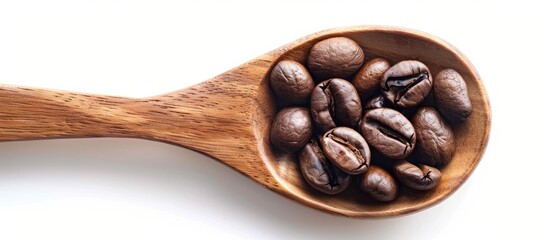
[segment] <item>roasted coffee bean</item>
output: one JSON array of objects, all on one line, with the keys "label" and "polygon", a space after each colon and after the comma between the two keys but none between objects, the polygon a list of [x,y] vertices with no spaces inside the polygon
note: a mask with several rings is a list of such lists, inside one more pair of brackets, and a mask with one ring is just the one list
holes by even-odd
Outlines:
[{"label": "roasted coffee bean", "polygon": [[313,90],[311,97],[311,101],[310,105],[311,109],[311,114],[316,126],[321,133],[323,133],[337,126],[345,126],[355,128],[360,120],[362,113],[362,108],[360,98],[357,92],[351,83],[343,79],[339,79],[335,78],[319,83]]},{"label": "roasted coffee bean", "polygon": [[382,95],[379,95],[368,100],[365,104],[364,109],[366,110],[370,110],[378,108],[388,107],[389,103],[386,100]]},{"label": "roasted coffee bean", "polygon": [[368,170],[362,177],[360,184],[360,188],[365,192],[372,198],[376,200],[385,202],[394,200],[398,194],[398,188],[397,183],[393,177],[387,171],[380,167],[373,165],[368,168]]},{"label": "roasted coffee bean", "polygon": [[453,69],[445,69],[438,73],[435,77],[433,85],[433,90],[437,107],[443,117],[444,117],[451,122],[463,122],[472,114],[472,106],[470,101],[466,84],[461,75]]},{"label": "roasted coffee bean", "polygon": [[434,108],[429,107],[425,107],[418,110],[411,120],[417,135],[417,143],[415,155],[418,161],[431,166],[442,166],[448,163],[451,159],[455,150],[455,143],[453,131],[450,127],[438,113]]},{"label": "roasted coffee bean", "polygon": [[301,107],[289,107],[281,110],[277,113],[271,126],[270,135],[271,144],[277,148],[286,152],[294,152],[300,149],[311,139],[313,127],[308,109]]},{"label": "roasted coffee bean", "polygon": [[364,173],[369,167],[371,158],[369,146],[362,136],[359,133],[352,129],[347,127],[337,127],[326,132],[322,137],[320,141],[321,147],[326,156],[330,159],[332,163],[345,172],[354,175]]},{"label": "roasted coffee bean", "polygon": [[317,143],[313,138],[300,152],[298,156],[299,157],[300,169],[303,176],[308,184],[319,191],[328,194],[336,194],[341,192],[349,186],[350,180],[350,175],[340,170],[331,163],[326,157]]},{"label": "roasted coffee bean", "polygon": [[311,50],[308,57],[308,68],[317,82],[332,78],[346,78],[351,76],[362,66],[364,59],[364,53],[361,47],[357,43],[350,39],[345,37],[334,37],[319,42],[314,45]]},{"label": "roasted coffee bean", "polygon": [[439,183],[441,176],[441,172],[437,169],[433,167],[421,164],[417,166],[405,160],[399,160],[394,166],[394,173],[396,178],[404,185],[410,188],[417,190],[428,190],[434,188]]},{"label": "roasted coffee bean", "polygon": [[362,120],[360,128],[362,134],[369,144],[383,155],[390,158],[397,159],[401,159],[406,157],[414,150],[416,143],[416,136],[414,128],[408,119],[400,113],[392,109],[386,108],[379,108],[367,111]]},{"label": "roasted coffee bean", "polygon": [[432,88],[432,78],[429,69],[421,62],[413,60],[408,60],[406,61],[402,61],[389,68],[384,74],[380,82],[380,85],[382,92],[386,98],[396,106],[404,108],[416,106],[423,101],[425,97],[429,94]]},{"label": "roasted coffee bean", "polygon": [[303,105],[307,103],[315,84],[311,76],[306,68],[298,62],[290,60],[283,60],[278,62],[271,72],[270,77],[270,85],[273,90],[280,100],[292,105]]},{"label": "roasted coffee bean", "polygon": [[363,97],[368,98],[378,91],[379,87],[379,83],[385,71],[391,67],[389,63],[386,59],[380,58],[374,58],[365,62],[363,66],[357,73],[354,78],[352,82],[357,90]]}]

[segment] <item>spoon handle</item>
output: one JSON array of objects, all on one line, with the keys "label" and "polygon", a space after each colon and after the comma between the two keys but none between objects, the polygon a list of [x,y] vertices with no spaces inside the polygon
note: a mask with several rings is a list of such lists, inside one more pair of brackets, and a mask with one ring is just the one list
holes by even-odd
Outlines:
[{"label": "spoon handle", "polygon": [[103,137],[124,137],[139,138],[165,142],[184,147],[207,155],[220,161],[263,184],[272,188],[279,187],[271,177],[263,160],[268,123],[267,119],[273,115],[274,106],[269,97],[268,87],[263,79],[272,63],[271,57],[267,56],[247,63],[211,79],[194,86],[158,96],[137,99],[96,95],[21,87],[5,86],[0,85],[0,141],[9,141],[60,138]]},{"label": "spoon handle", "polygon": [[250,71],[241,67],[230,71],[191,87],[158,96],[136,99],[31,88],[0,85],[0,141],[9,141],[56,138],[103,137],[127,137],[147,139],[171,143],[204,153],[224,161],[234,158],[234,152],[255,148],[254,113],[259,109],[256,107],[259,81],[268,67],[258,67],[259,71]]},{"label": "spoon handle", "polygon": [[0,141],[6,141],[74,137],[122,137],[130,135],[127,122],[137,121],[139,118],[126,108],[132,99],[65,92],[22,87],[0,86]]},{"label": "spoon handle", "polygon": [[0,86],[0,141],[10,141],[55,138],[100,137],[131,137],[149,139],[172,143],[196,150],[209,150],[212,146],[233,140],[244,133],[249,136],[252,131],[252,120],[253,98],[256,88],[246,82],[227,79],[231,74],[226,73],[218,77],[201,83],[195,86],[159,96],[138,99],[77,93],[15,86]]}]

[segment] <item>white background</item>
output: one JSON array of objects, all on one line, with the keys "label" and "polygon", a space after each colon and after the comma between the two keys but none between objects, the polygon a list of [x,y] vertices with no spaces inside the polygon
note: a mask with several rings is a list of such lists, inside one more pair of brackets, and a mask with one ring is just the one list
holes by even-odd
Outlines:
[{"label": "white background", "polygon": [[547,61],[541,45],[549,43],[543,29],[547,29],[546,8],[531,1],[479,3],[464,1],[443,2],[439,1],[314,1],[297,3],[293,1],[266,1],[262,3],[201,1],[199,5],[178,1],[116,1],[0,1],[0,83],[121,96],[140,97],[159,94],[182,88],[212,77],[270,50],[308,34],[333,27],[369,24],[393,25],[417,29],[437,35],[459,48],[477,68],[487,87],[493,109],[493,123],[489,145],[482,161],[470,179],[450,198],[436,206],[415,214],[389,219],[351,219],[329,215],[300,205],[267,190],[214,160],[175,146],[135,139],[98,139],[52,140],[0,143],[0,239],[175,239],[190,238],[255,239],[453,239],[483,238],[547,239],[547,231],[541,230],[547,210],[547,162],[541,154],[547,150],[546,125],[542,115],[546,112]]}]

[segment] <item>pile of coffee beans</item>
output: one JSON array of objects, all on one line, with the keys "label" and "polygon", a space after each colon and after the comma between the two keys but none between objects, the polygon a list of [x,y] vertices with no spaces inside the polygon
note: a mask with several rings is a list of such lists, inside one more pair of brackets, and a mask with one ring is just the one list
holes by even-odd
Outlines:
[{"label": "pile of coffee beans", "polygon": [[376,56],[366,61],[364,51],[357,43],[347,37],[333,37],[316,43],[309,52],[306,64],[291,60],[280,60],[270,72],[270,86],[280,106],[284,106],[276,115],[271,125],[270,138],[272,146],[278,151],[296,153],[304,180],[315,189],[326,194],[337,194],[350,187],[352,175],[358,176],[359,188],[372,198],[379,201],[392,201],[397,197],[400,186],[422,191],[435,188],[442,178],[439,168],[444,166],[451,160],[455,150],[455,141],[452,127],[464,122],[472,113],[467,87],[459,73],[451,69],[442,70],[433,77],[428,67],[420,61],[403,59],[393,65],[387,60]]}]

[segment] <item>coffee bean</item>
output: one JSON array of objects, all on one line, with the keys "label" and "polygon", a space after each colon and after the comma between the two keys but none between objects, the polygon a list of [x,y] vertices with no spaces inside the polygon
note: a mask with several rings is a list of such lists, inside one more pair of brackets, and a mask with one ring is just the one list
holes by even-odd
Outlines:
[{"label": "coffee bean", "polygon": [[379,108],[367,111],[362,120],[360,128],[362,134],[369,144],[383,155],[390,158],[397,159],[401,159],[406,157],[414,150],[416,143],[416,137],[414,128],[408,119],[398,112],[392,109],[386,108]]},{"label": "coffee bean", "polygon": [[433,89],[436,103],[441,115],[451,122],[463,122],[472,114],[472,106],[470,101],[466,84],[461,75],[453,69],[445,69],[438,73],[435,77],[433,85]]},{"label": "coffee bean", "polygon": [[328,158],[339,168],[343,171],[353,175],[364,173],[368,168],[371,159],[369,146],[362,136],[359,133],[352,129],[347,127],[337,127],[326,132],[321,138],[320,143],[323,151]]},{"label": "coffee bean", "polygon": [[316,81],[321,81],[332,78],[346,78],[351,76],[362,66],[364,59],[364,53],[361,47],[357,43],[350,39],[345,37],[334,37],[319,42],[314,45],[311,50],[308,57],[308,68]]},{"label": "coffee bean", "polygon": [[416,190],[428,190],[433,188],[439,183],[441,176],[441,172],[437,169],[433,167],[421,164],[417,166],[405,160],[399,160],[394,166],[394,170],[395,176],[400,182],[406,186]]},{"label": "coffee bean", "polygon": [[384,74],[380,82],[380,85],[382,92],[386,98],[396,106],[404,108],[416,106],[423,101],[425,97],[429,94],[432,88],[432,80],[430,71],[424,64],[418,61],[410,60],[402,61],[389,68]]},{"label": "coffee bean", "polygon": [[418,161],[431,166],[442,166],[448,163],[451,159],[455,150],[455,143],[453,131],[450,127],[438,113],[434,108],[429,107],[425,107],[419,109],[413,117],[412,122],[417,135],[417,140],[416,153],[414,154]]},{"label": "coffee bean", "polygon": [[380,167],[372,165],[368,170],[362,177],[360,184],[360,188],[365,192],[372,198],[376,200],[385,202],[394,200],[398,194],[398,188],[397,183],[393,177],[387,171]]},{"label": "coffee bean", "polygon": [[289,107],[281,110],[277,113],[271,126],[270,135],[271,144],[280,150],[287,152],[294,152],[300,149],[311,139],[313,127],[309,112],[306,108],[300,107]]},{"label": "coffee bean", "polygon": [[362,108],[360,98],[357,92],[351,83],[343,79],[339,79],[335,78],[319,83],[312,91],[310,104],[312,117],[319,131],[323,133],[337,126],[345,126],[355,128],[360,120],[362,113]]},{"label": "coffee bean", "polygon": [[311,76],[306,68],[298,62],[290,60],[283,60],[278,62],[271,72],[270,77],[270,85],[273,90],[280,100],[292,105],[303,105],[307,103],[310,95],[315,84]]},{"label": "coffee bean", "polygon": [[336,194],[341,192],[349,186],[350,180],[350,176],[333,165],[326,157],[317,143],[313,138],[300,152],[298,156],[299,157],[300,169],[304,178],[308,184],[319,191],[328,194]]},{"label": "coffee bean", "polygon": [[354,78],[352,82],[355,87],[361,96],[368,98],[378,91],[379,87],[379,83],[385,71],[390,68],[390,64],[386,59],[380,58],[374,58],[365,62],[363,66],[357,73]]},{"label": "coffee bean", "polygon": [[374,97],[366,101],[364,108],[366,110],[370,110],[378,108],[388,107],[390,105],[382,95],[380,95],[375,97]]}]

